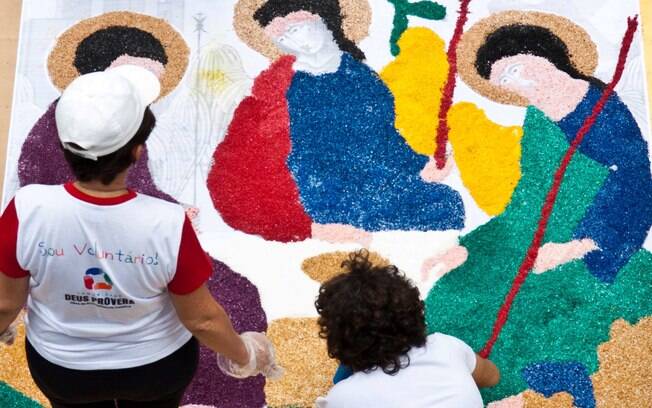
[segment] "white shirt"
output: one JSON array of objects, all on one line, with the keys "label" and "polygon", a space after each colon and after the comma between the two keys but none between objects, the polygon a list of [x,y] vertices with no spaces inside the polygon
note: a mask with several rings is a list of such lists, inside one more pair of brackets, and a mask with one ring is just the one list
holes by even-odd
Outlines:
[{"label": "white shirt", "polygon": [[410,364],[395,375],[389,375],[378,369],[369,373],[359,372],[335,385],[326,396],[317,398],[317,408],[483,408],[483,402],[479,391],[471,375],[476,365],[476,355],[469,346],[457,338],[438,333],[428,336],[425,347],[414,348],[408,352]]},{"label": "white shirt", "polygon": [[2,272],[16,278],[31,276],[26,320],[27,338],[36,350],[50,362],[71,369],[85,370],[130,368],[157,361],[173,353],[192,337],[179,320],[168,293],[185,294],[200,286],[212,274],[212,267],[200,246],[181,206],[148,196],[132,193],[112,199],[92,198],[68,184],[64,186],[30,185],[19,190],[0,221],[3,238],[15,233],[15,250],[7,245],[0,245],[0,265]]}]

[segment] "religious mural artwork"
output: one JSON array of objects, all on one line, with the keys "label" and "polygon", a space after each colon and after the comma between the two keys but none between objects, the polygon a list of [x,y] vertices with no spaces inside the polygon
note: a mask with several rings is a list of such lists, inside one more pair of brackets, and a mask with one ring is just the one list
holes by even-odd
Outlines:
[{"label": "religious mural artwork", "polygon": [[[310,406],[330,388],[339,364],[328,357],[324,340],[319,338],[313,304],[318,285],[337,275],[349,251],[368,247],[373,263],[398,265],[418,284],[426,305],[427,330],[457,336],[501,367],[501,383],[481,392],[489,407],[554,407],[639,406],[652,400],[652,379],[635,369],[651,361],[648,344],[652,334],[652,255],[647,244],[652,223],[652,182],[645,96],[634,95],[629,84],[641,82],[638,2],[631,0],[610,28],[596,29],[591,19],[563,13],[542,0],[523,3],[506,0],[230,0],[224,6],[228,22],[209,43],[201,45],[201,37],[211,30],[209,16],[196,13],[194,31],[183,30],[160,18],[128,10],[91,15],[60,33],[46,64],[51,81],[59,91],[78,75],[133,63],[154,71],[162,81],[162,96],[153,106],[160,124],[145,153],[129,175],[129,188],[185,206],[215,266],[209,289],[230,314],[237,331],[267,330],[287,375],[276,383],[260,377],[239,381],[221,374],[211,351],[202,348],[198,373],[183,399],[187,407],[249,408]],[[54,119],[55,99],[22,142],[15,172],[20,184],[61,184],[71,178],[59,147]],[[0,374],[0,399],[25,408],[45,402],[27,378],[26,362],[5,347],[0,356],[12,362],[12,373]],[[618,6],[615,1],[604,0],[594,5],[602,10]]]},{"label": "religious mural artwork", "polygon": [[[368,232],[383,230],[436,230],[459,229],[463,226],[464,210],[459,194],[450,187],[430,181],[428,172],[434,163],[426,156],[414,152],[395,129],[393,96],[379,76],[363,63],[364,53],[344,34],[339,3],[335,0],[319,2],[287,1],[268,1],[253,14],[268,38],[286,55],[258,79],[256,86],[279,87],[275,92],[279,100],[261,102],[264,111],[271,106],[286,106],[285,123],[275,120],[276,133],[265,135],[279,140],[258,140],[253,143],[268,144],[264,153],[252,147],[250,128],[255,125],[267,133],[260,113],[242,109],[236,112],[230,131],[215,153],[214,166],[208,180],[217,209],[231,225],[246,232],[264,234],[264,238],[281,241],[314,237],[329,240],[368,240]],[[276,165],[279,181],[261,176],[266,166]],[[264,154],[273,148],[275,156]],[[258,166],[257,175],[250,173]],[[257,212],[259,221],[252,217]],[[240,127],[241,120],[248,122]]]},{"label": "religious mural artwork", "polygon": [[[615,92],[609,95],[569,164],[555,201],[547,193],[555,180],[553,176],[607,88],[606,84],[592,75],[598,62],[595,44],[582,28],[562,17],[544,13],[511,11],[495,14],[478,22],[466,32],[460,45],[460,75],[465,82],[483,96],[501,103],[528,107],[520,143],[520,178],[504,211],[487,223],[461,238],[460,243],[468,253],[468,260],[461,266],[448,272],[433,288],[427,300],[431,330],[457,333],[480,349],[496,327],[497,310],[509,316],[491,356],[502,367],[510,367],[500,385],[486,392],[485,398],[492,400],[520,392],[528,387],[547,396],[560,392],[572,394],[576,406],[593,407],[596,402],[590,375],[598,369],[596,348],[609,338],[609,326],[619,318],[635,321],[650,314],[644,299],[648,297],[650,253],[640,249],[652,224],[650,202],[652,183],[647,144],[631,113]],[[540,211],[550,205],[552,214],[533,266],[533,274],[522,284],[511,308],[500,308],[506,293],[486,290],[487,286],[509,288],[523,258],[528,256],[528,246],[540,222]],[[468,129],[481,135],[484,118],[472,104],[457,107],[468,112],[467,118],[480,117],[479,126],[470,125]],[[464,322],[459,318],[469,315],[475,319]],[[455,312],[441,314],[442,307]]]}]

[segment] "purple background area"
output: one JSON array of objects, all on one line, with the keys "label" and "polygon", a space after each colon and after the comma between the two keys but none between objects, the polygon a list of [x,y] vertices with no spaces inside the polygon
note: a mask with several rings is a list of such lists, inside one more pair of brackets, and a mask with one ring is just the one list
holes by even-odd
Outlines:
[{"label": "purple background area", "polygon": [[[66,162],[60,145],[55,118],[56,100],[37,122],[28,135],[22,147],[18,165],[18,175],[21,186],[32,184],[43,184],[50,185],[63,184],[69,181],[73,181],[74,177]],[[147,151],[146,147],[137,163],[130,169],[127,181],[128,187],[138,192],[172,202],[176,202],[172,197],[157,188],[149,171]]]},{"label": "purple background area", "polygon": [[[265,405],[265,397],[264,390],[265,380],[262,376],[241,380],[228,377],[218,369],[215,353],[201,345],[199,366],[195,378],[186,391],[183,401],[184,404],[197,404],[212,405],[219,408],[258,408]],[[262,308],[259,295],[256,288],[249,280],[233,271],[220,261],[213,260],[214,268],[214,273],[208,284],[211,293],[224,308],[232,320],[235,330],[239,332],[248,331],[265,331],[267,327],[266,316]]]}]

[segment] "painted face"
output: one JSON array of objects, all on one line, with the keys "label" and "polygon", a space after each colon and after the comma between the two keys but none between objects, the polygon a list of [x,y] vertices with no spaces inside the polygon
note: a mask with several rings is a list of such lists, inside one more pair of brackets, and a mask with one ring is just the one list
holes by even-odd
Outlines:
[{"label": "painted face", "polygon": [[571,77],[566,73],[561,71],[553,64],[548,60],[542,57],[524,54],[502,58],[493,64],[490,78],[490,82],[496,86],[504,88],[517,94],[525,98],[535,105],[542,101],[559,97],[559,85],[567,81]]},{"label": "painted face", "polygon": [[333,35],[319,16],[304,11],[300,11],[288,15],[282,18],[276,18],[266,27],[265,31],[279,47],[286,52],[295,56],[316,54],[323,50],[327,45],[334,43]]}]

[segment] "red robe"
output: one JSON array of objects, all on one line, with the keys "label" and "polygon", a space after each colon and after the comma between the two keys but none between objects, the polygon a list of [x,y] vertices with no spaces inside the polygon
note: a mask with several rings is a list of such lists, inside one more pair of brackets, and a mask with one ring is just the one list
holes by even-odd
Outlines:
[{"label": "red robe", "polygon": [[213,165],[208,175],[207,184],[215,207],[220,213],[225,222],[233,228],[249,234],[259,235],[268,240],[285,242],[305,240],[311,236],[311,219],[303,209],[296,184],[287,166],[287,158],[291,150],[289,113],[286,96],[294,74],[292,67],[294,57],[281,57],[255,79],[251,96],[244,99],[237,108],[224,140],[215,150]]}]

